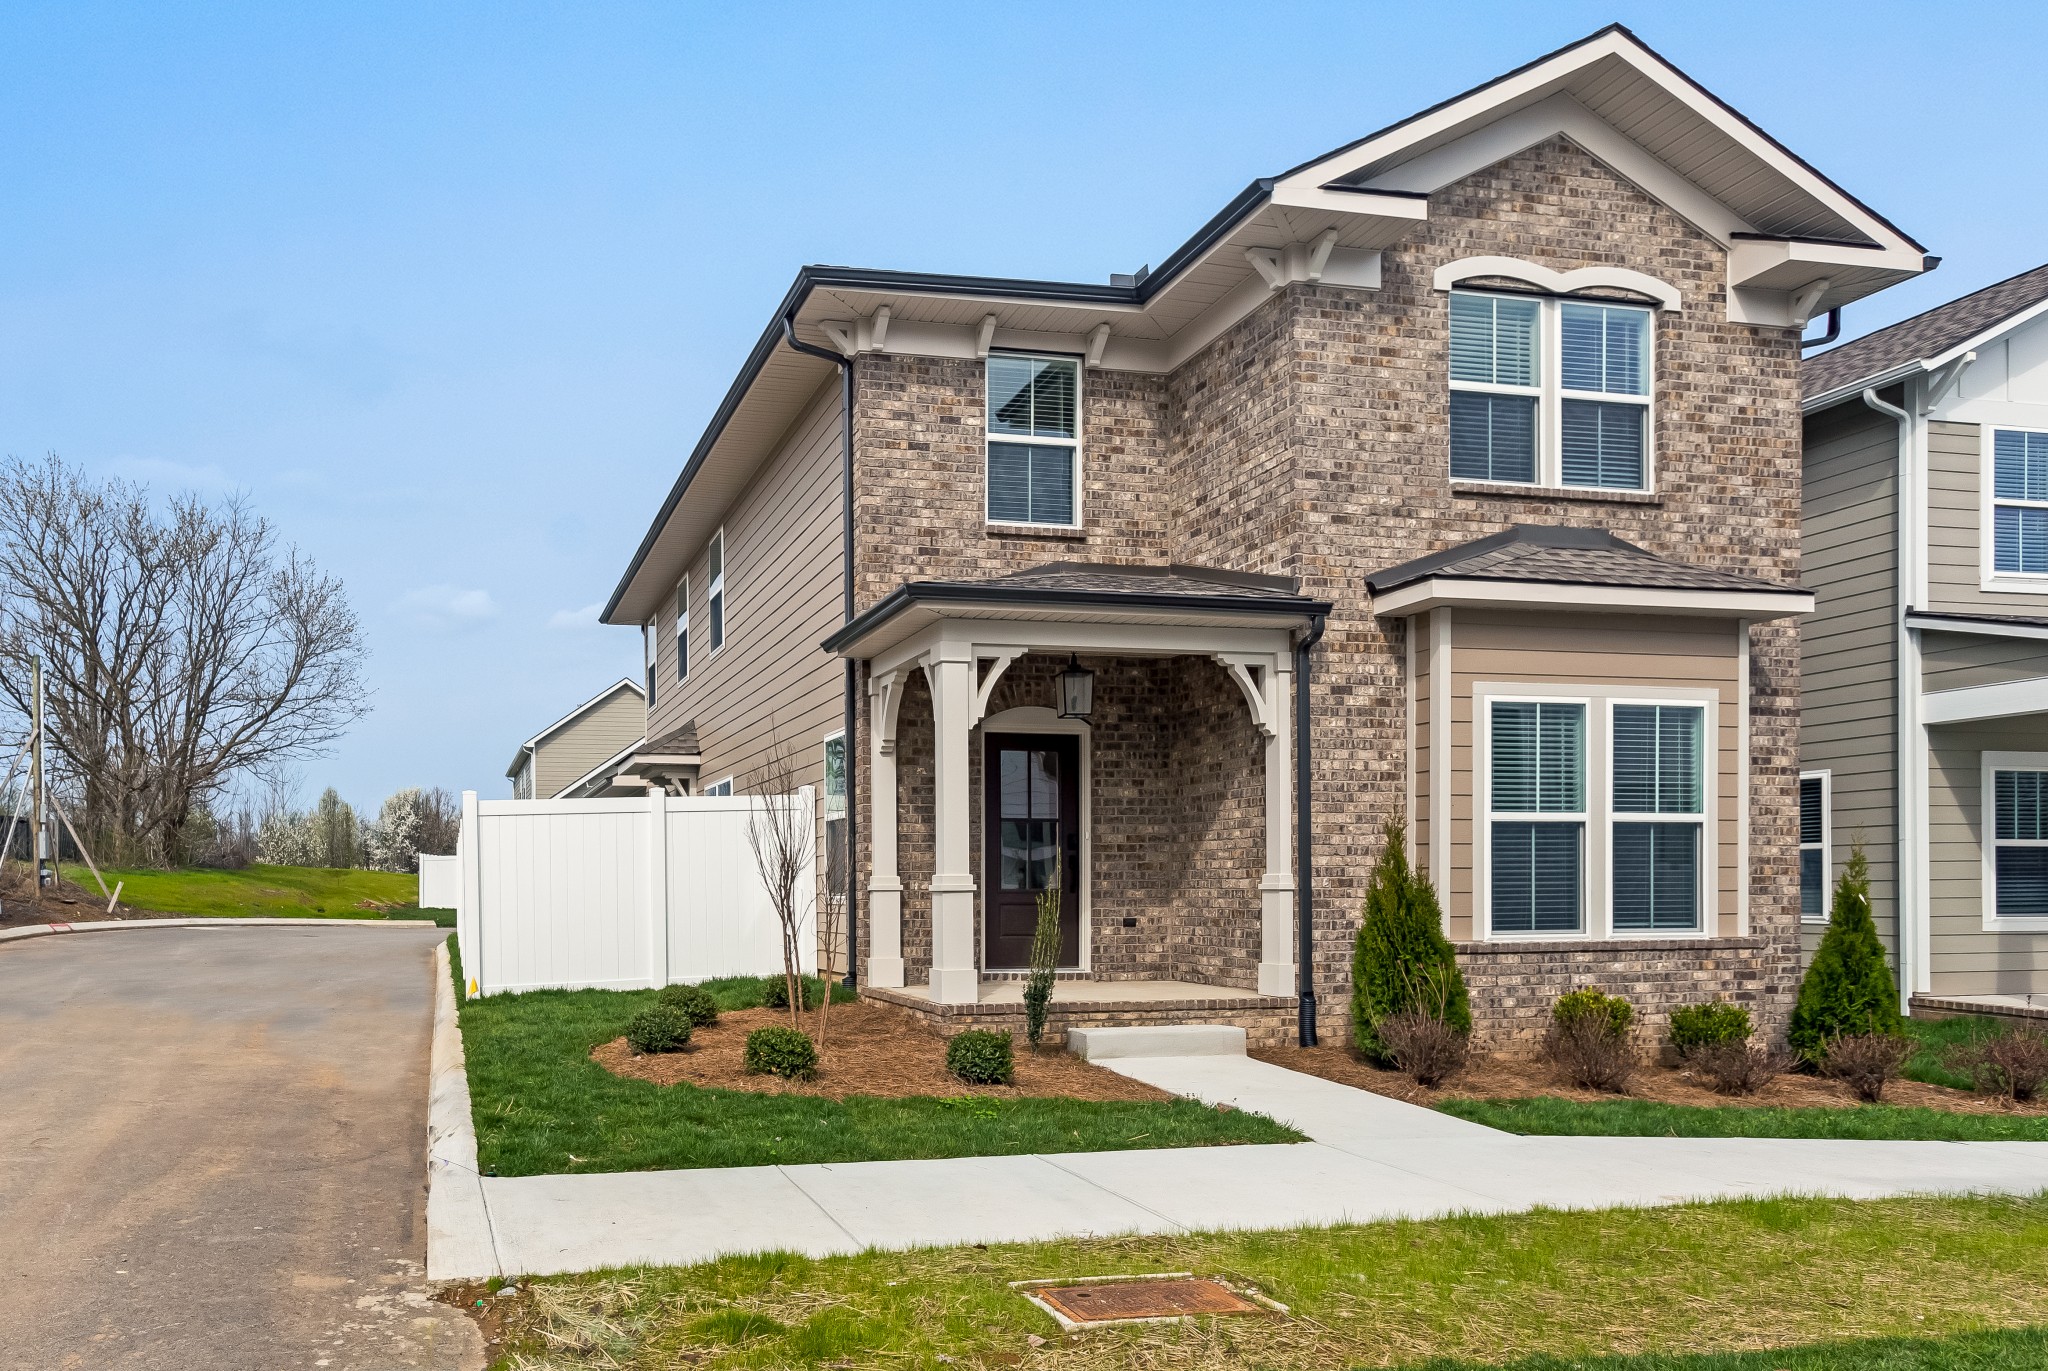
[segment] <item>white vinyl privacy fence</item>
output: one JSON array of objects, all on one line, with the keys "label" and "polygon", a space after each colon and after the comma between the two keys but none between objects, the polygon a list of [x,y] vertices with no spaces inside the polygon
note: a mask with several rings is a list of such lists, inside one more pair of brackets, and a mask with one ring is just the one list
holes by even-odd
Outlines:
[{"label": "white vinyl privacy fence", "polygon": [[424,909],[453,909],[458,906],[460,885],[460,861],[456,856],[419,853],[417,857],[418,867],[418,906]]},{"label": "white vinyl privacy fence", "polygon": [[[465,791],[457,858],[460,874],[456,927],[465,977],[474,995],[548,988],[639,988],[739,974],[768,975],[782,971],[780,927],[756,867],[747,831],[749,817],[767,805],[794,806],[807,833],[812,823],[813,797],[808,787],[791,796],[687,797],[483,801]],[[798,937],[805,971],[816,971],[816,927],[808,926]],[[800,877],[800,892],[815,891],[815,870],[808,866]]]}]

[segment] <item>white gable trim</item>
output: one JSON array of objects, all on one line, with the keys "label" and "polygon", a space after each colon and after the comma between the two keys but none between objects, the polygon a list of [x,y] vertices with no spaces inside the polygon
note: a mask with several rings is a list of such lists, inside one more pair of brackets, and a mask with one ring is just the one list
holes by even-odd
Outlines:
[{"label": "white gable trim", "polygon": [[1623,289],[1654,298],[1665,311],[1678,311],[1681,307],[1681,293],[1677,288],[1644,273],[1624,268],[1595,266],[1559,271],[1520,259],[1502,256],[1474,256],[1449,263],[1435,270],[1432,283],[1437,291],[1448,291],[1464,280],[1486,277],[1500,277],[1522,281],[1559,295],[1596,287]]}]

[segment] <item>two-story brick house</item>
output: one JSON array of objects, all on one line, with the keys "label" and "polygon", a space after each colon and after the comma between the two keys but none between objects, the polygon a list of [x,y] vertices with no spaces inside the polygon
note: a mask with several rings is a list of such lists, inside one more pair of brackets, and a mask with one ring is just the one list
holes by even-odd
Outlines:
[{"label": "two-story brick house", "polygon": [[1654,1020],[1677,1001],[1732,994],[1781,1026],[1798,963],[1797,625],[1812,599],[1799,585],[1799,333],[1810,317],[1926,269],[1922,248],[1616,27],[1246,190],[1156,268],[1095,285],[813,267],[800,273],[636,553],[604,619],[644,627],[656,676],[648,734],[689,728],[699,749],[694,784],[746,786],[773,749],[797,748],[835,836],[853,831],[856,972],[865,990],[951,1025],[1014,1016],[1036,891],[1057,878],[1067,890],[1060,1009],[1070,1023],[1225,1019],[1270,1042],[1341,1024],[1359,903],[1388,821],[1401,821],[1439,890],[1486,1038],[1531,1036],[1556,992],[1586,982],[1629,993]]}]

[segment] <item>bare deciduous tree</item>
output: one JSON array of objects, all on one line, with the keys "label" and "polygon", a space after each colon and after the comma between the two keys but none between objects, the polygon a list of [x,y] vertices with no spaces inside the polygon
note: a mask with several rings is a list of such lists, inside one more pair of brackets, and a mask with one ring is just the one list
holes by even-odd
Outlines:
[{"label": "bare deciduous tree", "polygon": [[[749,813],[746,832],[759,875],[779,923],[792,1026],[800,1028],[805,989],[801,966],[801,943],[811,926],[816,905],[815,872],[816,842],[811,813],[788,800],[798,789],[796,759],[779,731],[772,731],[772,742],[766,759],[749,776],[749,790],[764,801]],[[817,1038],[822,1046],[830,998],[829,977],[820,1008]]]},{"label": "bare deciduous tree", "polygon": [[189,820],[237,777],[317,752],[367,711],[361,631],[338,579],[319,572],[237,496],[212,507],[188,493],[154,506],[145,489],[119,480],[93,481],[54,456],[39,464],[9,459],[0,471],[0,693],[25,714],[29,659],[43,660],[53,760],[81,796],[81,820],[120,856],[180,861]]}]

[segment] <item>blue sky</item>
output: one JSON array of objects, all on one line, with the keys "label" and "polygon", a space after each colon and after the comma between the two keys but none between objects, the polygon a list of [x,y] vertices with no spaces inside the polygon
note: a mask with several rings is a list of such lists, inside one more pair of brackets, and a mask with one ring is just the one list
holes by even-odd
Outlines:
[{"label": "blue sky", "polygon": [[64,457],[165,488],[240,489],[314,559],[345,577],[367,628],[376,709],[331,755],[303,767],[307,795],[330,782],[362,806],[407,783],[504,794],[503,768],[520,740],[638,662],[635,634],[593,622],[663,494],[799,264],[817,262],[1090,280],[1159,260],[1252,178],[1292,166],[1620,18],[1669,58],[1947,259],[1936,274],[1850,310],[1852,336],[2045,260],[2047,86],[2034,70],[2048,24],[2043,6],[1834,4],[1233,4],[974,6],[567,4],[128,5],[11,1],[0,27],[0,452]]}]

